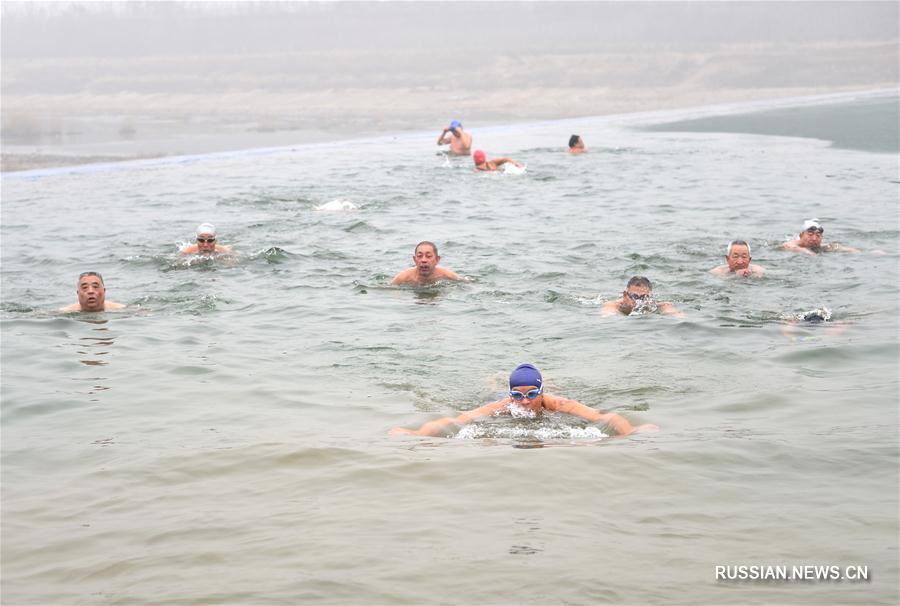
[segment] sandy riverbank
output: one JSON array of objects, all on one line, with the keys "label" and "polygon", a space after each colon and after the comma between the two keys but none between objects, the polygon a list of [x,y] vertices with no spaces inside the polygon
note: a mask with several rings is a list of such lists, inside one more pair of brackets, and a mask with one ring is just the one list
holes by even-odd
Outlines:
[{"label": "sandy riverbank", "polygon": [[[79,38],[69,45],[69,55],[33,57],[21,51],[26,35],[4,24],[2,119],[2,171],[81,163],[281,146],[389,133],[438,131],[452,119],[460,119],[471,132],[488,125],[692,107],[715,104],[898,87],[900,44],[892,31],[874,38],[852,28],[796,36],[798,41],[767,34],[736,42],[661,39],[659,33],[627,40],[585,39],[567,44],[558,37],[539,38],[540,18],[560,15],[568,19],[556,29],[580,27],[577,12],[593,17],[606,6],[580,3],[559,8],[544,4],[527,5],[530,12],[518,25],[521,36],[501,39],[491,24],[482,24],[481,48],[448,49],[422,35],[410,37],[423,28],[403,24],[388,38],[363,44],[359,39],[379,29],[416,10],[424,20],[434,10],[473,10],[472,6],[366,5],[367,17],[343,15],[342,27],[363,27],[353,38],[314,42],[277,40],[278,24],[268,20],[262,30],[271,34],[272,44],[245,44],[244,50],[197,48],[196,31],[224,26],[223,16],[197,15],[182,33],[185,51],[157,46],[127,55],[98,55]],[[630,11],[669,11],[673,19],[739,12],[768,23],[769,13],[752,3],[735,7],[681,5],[633,6]],[[789,7],[810,14],[837,10],[834,4]],[[622,24],[636,29],[644,14],[620,15]],[[296,8],[303,22],[312,31],[309,12]],[[228,26],[241,33],[248,16]],[[327,5],[320,10],[341,12],[347,7]],[[709,39],[715,23],[706,22],[703,30]],[[720,37],[739,37],[737,32],[722,32]],[[114,27],[128,29],[120,19]]]}]

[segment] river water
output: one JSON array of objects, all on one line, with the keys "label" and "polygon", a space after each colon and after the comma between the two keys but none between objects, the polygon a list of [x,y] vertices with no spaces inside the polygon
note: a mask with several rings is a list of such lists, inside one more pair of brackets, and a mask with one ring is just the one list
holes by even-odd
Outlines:
[{"label": "river water", "polygon": [[[432,132],[246,152],[2,175],[2,600],[4,604],[592,603],[696,603],[896,604],[898,597],[898,161],[897,150],[846,149],[815,137],[815,119],[803,138],[758,134],[759,104],[478,129],[474,146],[527,163],[524,175],[475,173],[469,160],[439,156]],[[608,439],[600,429],[565,417],[490,422],[447,438],[388,437],[392,426],[412,426],[496,399],[514,365],[528,361],[542,368],[548,391],[661,428],[660,433]],[[869,581],[717,581],[715,566],[867,565]],[[686,317],[600,317],[600,302],[616,297],[635,273],[651,278],[657,297],[672,301]],[[390,276],[409,266],[415,243],[435,240],[445,265],[472,281],[419,289],[389,287]],[[897,97],[881,96],[797,102],[791,110],[854,131],[860,105],[897,124]],[[74,278],[85,269],[104,273],[110,300],[129,304],[121,313],[61,314],[53,310],[74,301]],[[776,249],[813,216],[825,226],[825,240],[861,248],[862,254],[797,255]],[[754,261],[768,269],[763,280],[724,280],[707,274],[738,236],[751,242]],[[183,262],[174,253],[204,220],[237,252],[234,260]],[[653,131],[652,125],[709,115],[726,116],[714,131]],[[793,323],[791,318],[824,306],[833,314],[826,324]],[[589,153],[573,157],[562,150],[573,131],[583,136]],[[316,210],[346,201],[357,210]]]}]

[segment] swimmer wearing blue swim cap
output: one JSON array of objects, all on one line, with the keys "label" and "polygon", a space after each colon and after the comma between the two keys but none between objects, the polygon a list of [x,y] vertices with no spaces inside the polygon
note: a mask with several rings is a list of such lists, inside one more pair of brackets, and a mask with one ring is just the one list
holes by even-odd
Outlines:
[{"label": "swimmer wearing blue swim cap", "polygon": [[634,427],[623,417],[615,413],[603,413],[577,401],[545,393],[541,373],[533,364],[519,364],[510,374],[508,395],[502,399],[455,417],[447,417],[429,422],[414,430],[399,427],[391,430],[390,435],[403,435],[438,436],[450,433],[478,419],[506,415],[540,417],[544,410],[564,413],[604,425],[617,435],[628,435],[635,432],[656,432],[659,428],[655,425],[647,424]]},{"label": "swimmer wearing blue swim cap", "polygon": [[455,156],[469,156],[471,153],[472,137],[469,133],[465,132],[461,123],[459,120],[453,120],[448,127],[444,128],[437,141],[437,146],[450,145],[449,154]]}]

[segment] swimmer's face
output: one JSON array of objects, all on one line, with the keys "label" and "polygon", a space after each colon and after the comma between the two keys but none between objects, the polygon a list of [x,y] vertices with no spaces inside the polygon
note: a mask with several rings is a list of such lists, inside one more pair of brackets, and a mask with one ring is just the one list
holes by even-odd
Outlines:
[{"label": "swimmer's face", "polygon": [[807,248],[813,250],[818,250],[821,246],[822,239],[824,230],[820,228],[810,228],[810,229],[800,232],[799,237],[801,247]]},{"label": "swimmer's face", "polygon": [[80,306],[82,311],[91,312],[104,310],[105,306],[105,287],[99,276],[90,275],[79,278],[77,293]]},{"label": "swimmer's face", "polygon": [[740,245],[734,245],[731,248],[731,252],[726,257],[726,261],[730,271],[733,272],[740,271],[748,268],[751,260],[748,246]]},{"label": "swimmer's face", "polygon": [[[510,396],[511,404],[525,410],[529,410],[537,414],[541,413],[543,409],[543,393],[542,393],[532,400],[525,397],[519,400],[513,400]],[[530,391],[538,389],[538,386],[518,386],[511,389],[510,391],[516,391],[525,394]]]},{"label": "swimmer's face", "polygon": [[203,253],[211,253],[215,251],[216,241],[216,236],[213,234],[197,234],[197,240],[198,252]]},{"label": "swimmer's face", "polygon": [[623,291],[623,298],[625,306],[630,309],[635,307],[639,303],[643,301],[649,302],[651,295],[650,289],[644,286],[634,285]]},{"label": "swimmer's face", "polygon": [[420,275],[426,277],[431,275],[439,261],[440,257],[436,255],[433,247],[427,244],[423,244],[416,248],[415,253],[413,257],[413,261]]}]

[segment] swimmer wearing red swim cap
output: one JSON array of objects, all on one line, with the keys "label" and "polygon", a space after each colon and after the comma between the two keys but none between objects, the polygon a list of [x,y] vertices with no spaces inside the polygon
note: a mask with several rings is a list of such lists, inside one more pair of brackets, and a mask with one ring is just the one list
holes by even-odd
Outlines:
[{"label": "swimmer wearing red swim cap", "polygon": [[519,168],[523,168],[523,165],[517,161],[507,157],[503,157],[487,160],[485,152],[482,150],[476,150],[473,155],[473,159],[476,170],[483,171],[495,171],[504,164],[509,163],[514,165]]}]

